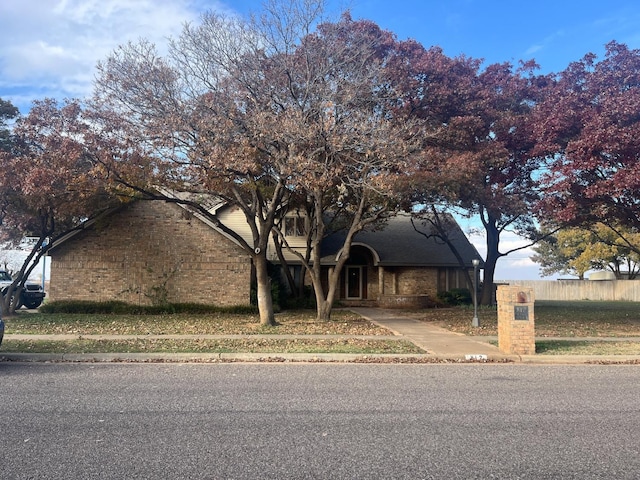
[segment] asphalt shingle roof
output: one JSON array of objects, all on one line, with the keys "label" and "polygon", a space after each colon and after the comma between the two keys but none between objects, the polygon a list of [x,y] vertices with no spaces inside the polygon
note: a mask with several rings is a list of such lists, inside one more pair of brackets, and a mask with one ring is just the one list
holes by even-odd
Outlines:
[{"label": "asphalt shingle roof", "polygon": [[[413,226],[410,214],[399,214],[388,219],[384,226],[359,232],[354,239],[354,244],[365,244],[376,252],[379,258],[379,266],[420,266],[459,267],[459,262],[447,244],[440,238],[433,236],[426,236],[417,232],[416,228],[421,232],[431,235],[435,233],[435,227],[428,222],[415,220]],[[469,241],[453,218],[449,216],[451,226],[449,233],[449,237],[456,247],[468,268],[472,267],[472,259],[476,258],[482,260],[476,249]],[[345,232],[338,232],[325,239],[322,244],[323,258],[323,263],[334,263],[336,255],[343,243],[345,236]]]}]

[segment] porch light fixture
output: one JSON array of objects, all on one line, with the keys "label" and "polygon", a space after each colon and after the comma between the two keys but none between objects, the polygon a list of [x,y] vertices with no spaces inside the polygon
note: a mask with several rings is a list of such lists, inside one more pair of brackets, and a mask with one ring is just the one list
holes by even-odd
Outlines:
[{"label": "porch light fixture", "polygon": [[477,286],[478,280],[478,268],[480,263],[480,259],[475,258],[471,261],[474,268],[473,291],[474,315],[472,321],[472,327],[479,327],[480,325],[478,315],[478,308],[477,296],[478,290]]}]

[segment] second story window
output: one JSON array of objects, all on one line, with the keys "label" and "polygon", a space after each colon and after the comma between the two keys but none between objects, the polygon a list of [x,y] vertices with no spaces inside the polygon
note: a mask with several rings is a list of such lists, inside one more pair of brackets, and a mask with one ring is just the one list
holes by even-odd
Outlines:
[{"label": "second story window", "polygon": [[290,237],[297,236],[305,236],[304,219],[299,217],[285,217],[285,235]]}]

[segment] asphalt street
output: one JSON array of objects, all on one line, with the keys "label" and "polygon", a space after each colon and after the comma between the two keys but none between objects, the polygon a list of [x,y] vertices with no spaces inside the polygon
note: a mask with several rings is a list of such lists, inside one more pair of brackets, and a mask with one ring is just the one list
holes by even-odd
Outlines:
[{"label": "asphalt street", "polygon": [[0,479],[433,479],[552,479],[635,479],[640,477],[640,372],[638,366],[440,365],[273,364],[57,364],[0,362]]}]

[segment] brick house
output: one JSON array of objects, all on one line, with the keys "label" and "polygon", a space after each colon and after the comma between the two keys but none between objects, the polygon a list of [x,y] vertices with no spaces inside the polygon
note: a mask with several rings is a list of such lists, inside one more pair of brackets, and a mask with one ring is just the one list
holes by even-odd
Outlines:
[{"label": "brick house", "polygon": [[[139,201],[130,203],[97,219],[86,223],[84,228],[57,241],[50,250],[51,262],[50,300],[86,300],[99,301],[118,300],[135,304],[149,304],[167,302],[183,302],[204,303],[224,306],[249,304],[253,272],[251,259],[235,239],[226,235],[212,223],[181,205],[159,201]],[[468,286],[457,260],[447,245],[432,238],[428,239],[416,232],[407,215],[398,215],[387,222],[384,228],[358,234],[352,247],[349,262],[343,270],[339,298],[345,304],[369,304],[387,306],[412,306],[421,304],[441,291]],[[219,202],[212,207],[221,222],[249,240],[250,234],[242,213]],[[471,260],[480,256],[456,224],[452,237],[464,259],[467,268],[471,268]],[[341,240],[339,233],[323,242],[323,264],[326,271],[333,267]],[[290,245],[303,246],[303,228],[295,223],[302,221],[298,216],[285,219],[285,229]],[[302,267],[290,252],[287,257],[289,267],[300,282]],[[266,256],[277,264],[276,251],[271,246]]]},{"label": "brick house", "polygon": [[[457,288],[470,288],[463,270],[452,250],[444,241],[433,235],[434,226],[416,224],[420,234],[411,222],[411,215],[399,214],[387,220],[384,226],[357,234],[352,245],[349,259],[342,272],[340,296],[344,303],[359,304],[373,303],[385,307],[414,307],[427,305],[438,293]],[[472,260],[481,257],[454,220],[449,217],[451,227],[448,236],[463,259],[466,267],[469,271],[473,269]],[[343,235],[338,234],[323,241],[323,263],[329,267],[336,262],[336,258],[343,241]]]},{"label": "brick house", "polygon": [[250,292],[251,260],[238,245],[210,224],[177,204],[158,201],[138,201],[126,205],[87,224],[85,228],[55,243],[50,251],[51,261],[50,300],[86,300],[99,301],[118,300],[135,304],[151,304],[165,301],[178,302],[209,303],[222,306],[248,304]]}]

